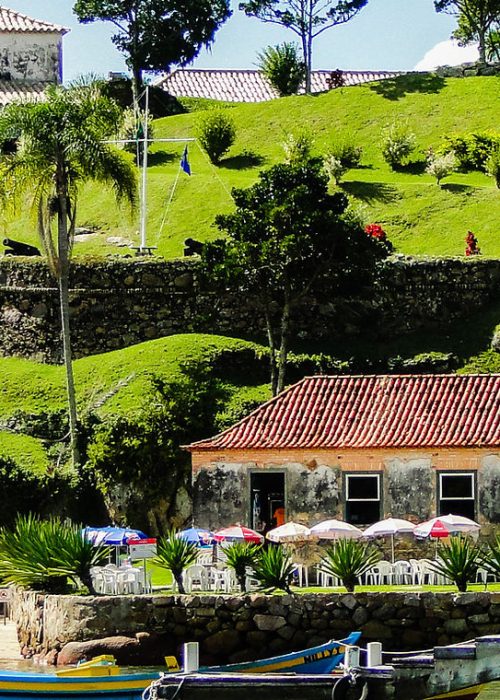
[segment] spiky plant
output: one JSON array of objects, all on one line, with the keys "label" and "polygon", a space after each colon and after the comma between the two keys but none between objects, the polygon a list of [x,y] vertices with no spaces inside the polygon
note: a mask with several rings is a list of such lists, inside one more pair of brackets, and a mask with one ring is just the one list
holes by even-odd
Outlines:
[{"label": "spiky plant", "polygon": [[480,565],[490,573],[499,579],[500,575],[500,535],[497,535],[493,543],[492,543],[482,552],[480,560]]},{"label": "spiky plant", "polygon": [[179,593],[185,594],[183,575],[185,569],[196,562],[197,558],[198,550],[197,546],[181,537],[177,537],[177,532],[174,528],[167,532],[166,536],[160,537],[157,542],[157,555],[154,561],[159,566],[171,572],[178,587]]},{"label": "spiky plant", "polygon": [[474,582],[478,567],[481,565],[482,553],[480,547],[469,538],[462,535],[450,537],[449,544],[440,543],[438,554],[438,561],[432,565],[433,570],[450,580],[455,584],[460,592],[466,592],[468,583]]},{"label": "spiky plant", "polygon": [[273,46],[267,46],[258,56],[259,61],[258,65],[264,76],[277,91],[281,97],[286,96],[293,95],[297,93],[306,76],[305,64],[301,58],[297,44],[290,42],[286,42]]},{"label": "spiky plant", "polygon": [[248,542],[234,542],[223,550],[225,555],[227,565],[234,570],[237,580],[242,592],[246,592],[246,572],[247,568],[252,568],[259,554],[261,547],[259,545]]},{"label": "spiky plant", "polygon": [[380,559],[380,555],[370,544],[353,539],[340,538],[326,549],[325,556],[322,564],[322,568],[326,573],[339,578],[344,586],[349,592],[353,592],[357,583],[359,578],[377,563]]},{"label": "spiky plant", "polygon": [[281,546],[272,546],[267,549],[261,550],[253,566],[254,574],[260,585],[263,590],[272,590],[279,589],[291,594],[290,585],[293,577],[294,569],[290,552]]},{"label": "spiky plant", "polygon": [[41,521],[36,515],[19,516],[13,529],[3,528],[0,532],[0,579],[5,583],[11,583],[27,588],[44,590],[48,592],[62,592],[68,589],[68,579],[78,586],[81,582],[95,595],[90,573],[90,568],[101,563],[108,556],[109,548],[95,548],[84,539],[81,526],[63,521],[57,518]]}]

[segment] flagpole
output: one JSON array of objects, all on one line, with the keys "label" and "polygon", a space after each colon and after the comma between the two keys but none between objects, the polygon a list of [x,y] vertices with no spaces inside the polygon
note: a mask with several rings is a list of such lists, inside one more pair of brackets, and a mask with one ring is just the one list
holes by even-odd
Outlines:
[{"label": "flagpole", "polygon": [[146,250],[146,235],[147,213],[147,177],[148,155],[148,133],[149,111],[149,86],[146,86],[145,93],[145,106],[144,129],[143,151],[142,190],[140,224],[140,243],[139,254],[145,254]]}]

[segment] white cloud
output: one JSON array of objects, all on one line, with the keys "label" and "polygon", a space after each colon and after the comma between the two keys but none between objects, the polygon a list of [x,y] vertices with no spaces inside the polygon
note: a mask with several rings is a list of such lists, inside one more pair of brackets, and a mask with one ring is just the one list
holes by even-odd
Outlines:
[{"label": "white cloud", "polygon": [[478,58],[478,50],[476,45],[461,47],[456,40],[447,40],[437,44],[427,52],[424,56],[416,65],[414,70],[419,71],[427,71],[432,70],[439,66],[448,65],[452,66],[468,62],[475,62]]}]

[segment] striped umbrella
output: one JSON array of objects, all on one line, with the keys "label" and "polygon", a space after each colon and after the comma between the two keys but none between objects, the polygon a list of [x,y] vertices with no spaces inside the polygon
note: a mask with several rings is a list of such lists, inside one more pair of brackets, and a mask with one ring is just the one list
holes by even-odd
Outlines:
[{"label": "striped umbrella", "polygon": [[256,543],[261,543],[265,540],[262,535],[251,529],[240,525],[233,525],[222,529],[214,533],[214,539],[218,542],[246,541]]}]

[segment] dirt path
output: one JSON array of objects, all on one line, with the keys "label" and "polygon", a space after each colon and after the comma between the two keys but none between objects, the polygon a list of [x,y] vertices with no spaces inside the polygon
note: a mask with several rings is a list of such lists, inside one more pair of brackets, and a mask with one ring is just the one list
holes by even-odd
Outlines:
[{"label": "dirt path", "polygon": [[16,627],[12,621],[8,620],[3,625],[3,620],[0,620],[0,660],[17,660],[21,659],[19,646],[17,638]]}]

